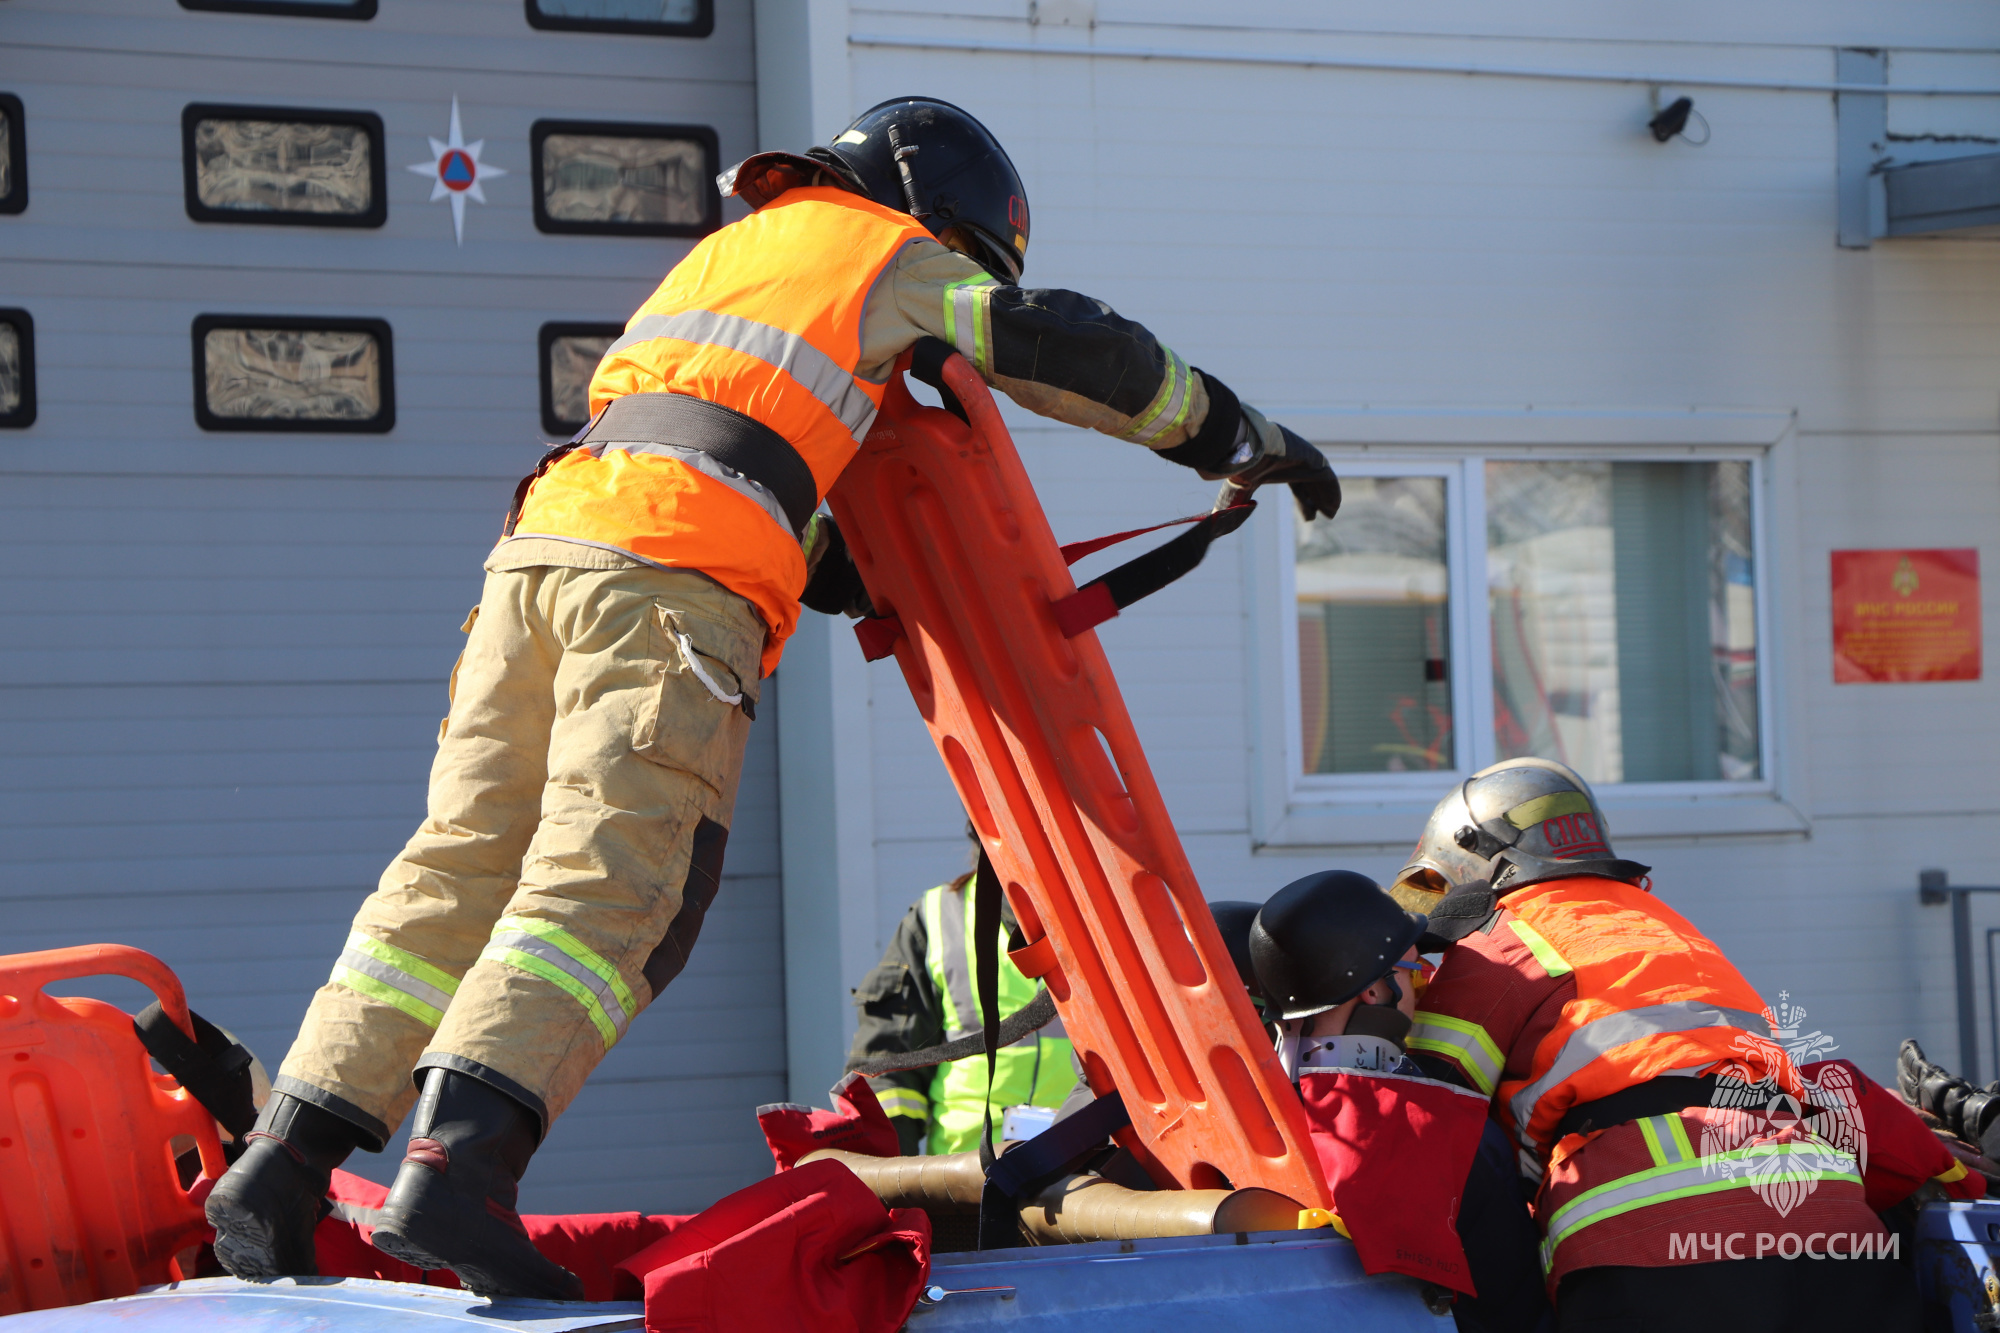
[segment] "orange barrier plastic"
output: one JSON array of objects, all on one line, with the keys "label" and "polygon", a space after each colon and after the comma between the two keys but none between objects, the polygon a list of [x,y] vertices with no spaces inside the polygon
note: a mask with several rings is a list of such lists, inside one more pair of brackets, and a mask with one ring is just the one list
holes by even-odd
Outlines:
[{"label": "orange barrier plastic", "polygon": [[125,946],[95,945],[0,957],[0,1245],[0,1315],[132,1294],[141,1286],[182,1278],[173,1255],[208,1235],[201,1207],[179,1183],[172,1140],[191,1138],[206,1176],[218,1177],[226,1168],[214,1122],[205,1109],[169,1077],[154,1073],[128,1013],[96,1000],[45,995],[42,988],[60,980],[102,975],[128,976],[150,987],[174,1022],[194,1039],[182,987],[168,966],[150,954]]},{"label": "orange barrier plastic", "polygon": [[888,640],[1029,941],[1012,959],[1048,986],[1094,1090],[1122,1092],[1142,1159],[1183,1188],[1263,1187],[1310,1207],[1331,1206],[1298,1097],[1284,1076],[1224,947],[1172,826],[1095,631],[1065,638],[1052,605],[1076,590],[1017,452],[983,383],[962,357],[952,356],[943,373],[973,423],[916,403],[897,373],[872,433],[828,497],[881,619],[861,622],[864,639]]}]

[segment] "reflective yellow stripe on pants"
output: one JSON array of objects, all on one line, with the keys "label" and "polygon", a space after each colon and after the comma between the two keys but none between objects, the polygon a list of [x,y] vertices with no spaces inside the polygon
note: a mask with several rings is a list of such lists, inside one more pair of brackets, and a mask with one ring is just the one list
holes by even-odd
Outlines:
[{"label": "reflective yellow stripe on pants", "polygon": [[319,992],[277,1077],[300,1095],[334,1098],[378,1138],[387,1138],[416,1095],[410,1071],[426,1056],[476,1065],[510,1081],[554,1121],[637,1013],[684,963],[694,934],[675,935],[686,891],[703,905],[714,898],[749,722],[698,679],[678,638],[689,637],[710,677],[751,702],[766,628],[748,601],[694,572],[645,568],[601,570],[535,565],[489,572],[480,612],[471,628],[431,777],[427,817],[357,913],[344,956]]},{"label": "reflective yellow stripe on pants", "polygon": [[435,1030],[458,987],[459,980],[416,955],[358,931],[352,931],[328,981],[387,1004]]},{"label": "reflective yellow stripe on pants", "polygon": [[509,915],[499,920],[481,957],[515,966],[552,984],[578,1002],[599,1032],[608,1051],[620,1038],[637,1008],[636,998],[608,961],[566,931],[548,921]]}]

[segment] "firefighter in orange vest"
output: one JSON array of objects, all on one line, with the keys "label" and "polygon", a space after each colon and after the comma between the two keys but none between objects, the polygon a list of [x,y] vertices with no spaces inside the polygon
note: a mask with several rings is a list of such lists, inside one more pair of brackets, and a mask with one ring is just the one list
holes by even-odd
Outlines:
[{"label": "firefighter in orange vest", "polygon": [[1885,1232],[1867,1206],[1854,1155],[1831,1144],[1785,1051],[1774,1042],[1764,1002],[1715,945],[1651,893],[1646,867],[1614,856],[1599,807],[1584,780],[1562,764],[1533,758],[1505,761],[1471,776],[1437,806],[1394,890],[1399,903],[1430,914],[1425,949],[1446,949],[1407,1044],[1426,1070],[1487,1094],[1535,1195],[1542,1264],[1562,1328],[1778,1330],[1797,1328],[1915,1329],[1917,1300],[1906,1265],[1880,1257]]},{"label": "firefighter in orange vest", "polygon": [[1101,302],[1071,292],[1018,285],[1030,231],[1025,188],[997,140],[962,109],[927,98],[877,105],[823,148],[753,156],[718,182],[754,212],[701,241],[637,312],[594,372],[589,426],[523,482],[473,615],[429,785],[429,815],[360,909],[329,980],[317,993],[248,1149],[207,1200],[220,1262],[243,1278],[314,1272],[312,1233],[331,1171],[356,1146],[379,1151],[415,1101],[411,1143],[373,1236],[380,1249],[426,1269],[451,1268],[470,1290],[494,1296],[574,1297],[575,1277],[535,1254],[513,1209],[527,1161],[598,1062],[684,964],[717,889],[749,724],[804,603],[824,612],[866,607],[865,593],[820,502],[867,435],[898,357],[927,337],[956,348],[991,385],[1038,413],[1133,442],[1241,493],[1267,482],[1288,484],[1306,517],[1334,514],[1340,487],[1324,456]]}]

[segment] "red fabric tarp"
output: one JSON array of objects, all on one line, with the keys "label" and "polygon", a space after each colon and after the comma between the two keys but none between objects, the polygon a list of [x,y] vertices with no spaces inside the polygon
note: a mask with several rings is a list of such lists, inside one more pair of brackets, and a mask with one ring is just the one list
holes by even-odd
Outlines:
[{"label": "red fabric tarp", "polygon": [[1395,1271],[1476,1296],[1456,1224],[1461,1197],[1479,1145],[1488,1108],[1486,1097],[1422,1077],[1349,1070],[1307,1071],[1299,1079],[1312,1142],[1331,1190],[1335,1207],[1367,1274]]},{"label": "red fabric tarp", "polygon": [[[578,1274],[589,1300],[644,1300],[647,1333],[892,1333],[906,1321],[928,1276],[930,1233],[927,1215],[916,1209],[889,1210],[839,1162],[816,1162],[757,1183],[692,1216],[650,1216],[634,1213],[553,1216],[525,1215],[521,1219],[540,1252]],[[420,1271],[372,1248],[373,1216],[388,1194],[382,1186],[337,1170],[330,1195],[337,1207],[315,1233],[321,1275],[379,1279],[456,1288],[452,1273]]]},{"label": "red fabric tarp", "polygon": [[851,1073],[831,1090],[835,1109],[830,1111],[794,1103],[770,1104],[758,1108],[758,1120],[780,1173],[792,1168],[802,1156],[819,1149],[832,1148],[870,1156],[887,1157],[901,1155],[897,1134],[864,1077]]}]

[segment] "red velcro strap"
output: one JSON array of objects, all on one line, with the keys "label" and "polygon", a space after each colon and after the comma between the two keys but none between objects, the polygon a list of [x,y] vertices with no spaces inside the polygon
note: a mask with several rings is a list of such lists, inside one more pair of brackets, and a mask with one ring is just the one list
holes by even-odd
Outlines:
[{"label": "red velcro strap", "polygon": [[1057,622],[1065,638],[1073,638],[1118,615],[1119,609],[1109,589],[1102,582],[1093,582],[1077,592],[1052,604]]},{"label": "red velcro strap", "polygon": [[1057,960],[1051,938],[1046,936],[1018,950],[1009,951],[1008,958],[1022,975],[1031,979],[1039,979],[1056,968]]},{"label": "red velcro strap", "polygon": [[1111,534],[1097,538],[1066,544],[1059,548],[1066,565],[1072,565],[1084,557],[1129,539],[1167,528],[1202,521],[1208,514],[1199,514],[1175,519],[1147,527]]},{"label": "red velcro strap", "polygon": [[[1059,549],[1066,565],[1071,565],[1091,554],[1132,538],[1176,526],[1201,522],[1214,517],[1216,510],[1208,513],[1186,516],[1150,526],[1063,545]],[[1252,501],[1238,501],[1222,512],[1233,510],[1249,510],[1255,507]]]},{"label": "red velcro strap", "polygon": [[866,660],[872,662],[892,655],[895,643],[903,636],[904,630],[899,617],[892,615],[863,618],[855,624],[854,629]]}]

